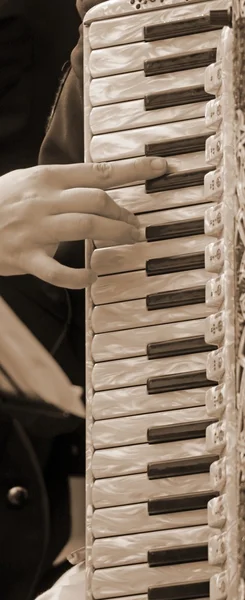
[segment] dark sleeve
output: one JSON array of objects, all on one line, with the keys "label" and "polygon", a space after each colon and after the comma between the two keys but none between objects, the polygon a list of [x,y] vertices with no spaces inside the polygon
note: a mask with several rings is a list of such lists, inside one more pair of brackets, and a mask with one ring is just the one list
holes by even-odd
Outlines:
[{"label": "dark sleeve", "polygon": [[[74,163],[79,162],[83,162],[84,151],[83,142],[83,133],[84,129],[83,122],[83,27],[81,23],[79,30],[79,41],[71,54],[70,67],[60,86],[49,121],[45,139],[42,145],[39,157],[40,164]],[[77,6],[81,20],[89,9],[96,4],[100,4],[101,0],[77,0]]]}]

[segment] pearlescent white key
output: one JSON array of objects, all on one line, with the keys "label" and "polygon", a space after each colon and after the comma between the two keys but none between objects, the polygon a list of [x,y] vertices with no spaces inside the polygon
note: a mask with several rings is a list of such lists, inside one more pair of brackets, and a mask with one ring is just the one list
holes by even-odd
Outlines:
[{"label": "pearlescent white key", "polygon": [[207,492],[212,491],[212,487],[210,481],[209,473],[203,473],[191,475],[165,478],[153,480],[149,480],[147,473],[142,473],[120,477],[114,477],[103,479],[95,479],[93,484],[92,495],[92,499],[94,508],[101,508],[146,502],[151,498],[162,498],[176,495],[176,488],[180,495],[188,493]]},{"label": "pearlescent white key", "polygon": [[199,406],[205,406],[207,388],[202,388],[186,390],[180,390],[172,392],[154,394],[148,395],[146,386],[135,387],[116,389],[97,392],[93,395],[92,408],[93,417],[95,420],[104,419],[109,419],[117,417],[158,412],[164,410],[164,411]]},{"label": "pearlescent white key", "polygon": [[182,321],[188,321],[194,318],[199,320],[212,312],[212,308],[203,303],[191,305],[171,308],[152,310],[148,310],[146,306],[146,300],[142,299],[99,306],[95,306],[92,315],[92,325],[94,333],[102,333],[108,331],[115,331],[131,329],[137,327],[144,327],[152,325]]},{"label": "pearlescent white key", "polygon": [[[206,218],[207,211],[209,206],[208,202],[197,206],[186,206],[182,208],[178,208],[171,210],[161,210],[142,214],[138,215],[139,226],[142,230],[142,234],[143,240],[145,239],[144,231],[143,230],[147,227],[153,225],[162,225],[175,222],[179,222],[183,220],[191,220],[199,218]],[[115,246],[117,242],[110,241],[110,242],[103,240],[97,241],[96,239],[95,244],[96,248],[100,248],[104,247]],[[207,230],[205,233],[208,234]]]},{"label": "pearlescent white key", "polygon": [[181,458],[207,455],[206,442],[204,437],[199,439],[177,442],[158,444],[146,444],[127,446],[111,449],[96,450],[93,455],[92,462],[92,470],[93,476],[97,479],[108,477],[113,477],[147,472],[147,465],[152,462],[157,462],[173,460]]},{"label": "pearlescent white key", "polygon": [[104,539],[96,539],[92,548],[92,557],[93,565],[95,569],[142,563],[147,563],[148,559],[148,551],[159,549],[167,549],[189,545],[198,544],[207,544],[209,535],[213,531],[205,525],[198,527],[185,527],[183,533],[183,529],[175,529],[164,531],[158,531],[147,533],[141,533],[133,535],[106,538]]},{"label": "pearlescent white key", "polygon": [[111,15],[107,13],[107,18],[101,20],[92,22],[89,29],[89,41],[92,49],[103,48],[125,44],[140,42],[144,40],[144,27],[150,25],[165,23],[178,20],[184,21],[186,19],[209,15],[210,10],[221,8],[229,7],[229,1],[225,0],[215,0],[207,2],[200,1],[195,0],[195,4],[184,4],[181,6],[168,6],[176,3],[168,0],[164,6],[159,5],[159,10],[153,11],[148,9],[144,12],[135,11],[135,8],[128,5],[128,10],[133,9],[134,13],[130,15],[125,15],[125,11],[123,7],[123,15],[120,14],[120,5],[116,10],[119,17],[115,16],[115,7],[111,5]]},{"label": "pearlescent white key", "polygon": [[[188,254],[192,255],[193,253],[204,252],[208,244],[213,242],[214,239],[209,236],[201,235],[189,237],[179,238],[177,243],[175,239],[154,242],[141,242],[133,245],[117,246],[106,248],[98,249],[93,252],[91,260],[91,268],[99,275],[106,275],[120,273],[127,271],[136,271],[146,268],[146,261],[150,259],[177,256]],[[213,264],[216,260],[211,261],[211,257],[214,253],[208,255],[210,264],[213,269]]]},{"label": "pearlescent white key", "polygon": [[[92,78],[114,75],[121,73],[125,73],[142,70],[144,67],[144,61],[162,58],[168,58],[189,52],[195,53],[196,52],[217,47],[220,37],[220,31],[209,31],[209,32],[170,38],[166,40],[160,40],[149,42],[129,43],[115,47],[100,48],[99,50],[92,50],[89,61],[89,68]],[[123,39],[118,42],[123,44]]]},{"label": "pearlescent white key", "polygon": [[[124,131],[109,133],[93,136],[90,143],[90,152],[92,160],[96,162],[108,160],[112,161],[115,160],[126,159],[145,155],[145,145],[153,143],[172,141],[175,139],[189,137],[205,135],[207,131],[204,118],[203,118],[167,124],[160,124],[153,126]],[[187,163],[188,156],[192,162],[193,168],[205,167],[205,153],[202,151],[190,153],[185,159]],[[176,169],[180,170],[189,169],[188,164],[185,168],[184,162],[185,152],[182,153],[183,158],[182,161],[183,165],[177,163],[176,155],[168,158],[168,154],[166,151],[166,157],[168,160],[168,172],[172,172]]]},{"label": "pearlescent white key", "polygon": [[116,567],[112,569],[99,569],[94,572],[92,579],[92,592],[95,600],[100,599],[117,597],[122,595],[126,596],[133,593],[146,593],[149,587],[164,585],[175,585],[184,581],[186,583],[208,580],[213,574],[217,573],[218,567],[214,567],[205,562],[197,562],[178,565],[178,570],[175,565],[153,568],[149,567],[144,564],[124,567]]},{"label": "pearlescent white key", "polygon": [[164,192],[158,192],[150,194],[146,193],[144,185],[136,185],[134,186],[129,186],[117,189],[110,190],[109,195],[121,206],[135,213],[146,213],[150,211],[154,211],[171,209],[177,207],[181,207],[195,205],[205,202],[211,202],[211,199],[205,200],[204,197],[204,186],[196,186],[176,189]]},{"label": "pearlescent white key", "polygon": [[165,342],[169,340],[175,340],[197,336],[204,336],[208,322],[204,319],[199,319],[192,321],[187,321],[163,325],[158,325],[150,327],[123,331],[100,334],[93,337],[91,349],[94,362],[98,362],[136,356],[145,356],[147,353],[147,343]]},{"label": "pearlescent white key", "polygon": [[187,287],[195,287],[206,284],[209,279],[211,274],[202,268],[198,270],[187,271],[180,273],[173,273],[169,275],[163,275],[151,277],[147,276],[145,270],[133,272],[123,273],[116,275],[111,275],[98,278],[91,288],[91,293],[93,301],[95,305],[106,304],[113,302],[117,302],[131,300],[139,298],[144,298],[149,294],[165,291],[183,289]]},{"label": "pearlescent white key", "polygon": [[162,359],[149,360],[145,357],[137,357],[126,359],[117,360],[95,364],[92,373],[92,382],[95,391],[99,391],[105,389],[111,389],[121,387],[126,387],[145,384],[149,378],[175,374],[199,371],[205,370],[207,363],[208,353],[202,353],[185,355],[185,356],[170,357]]},{"label": "pearlescent white key", "polygon": [[195,87],[199,85],[203,85],[204,71],[204,67],[175,73],[171,73],[149,77],[145,77],[144,71],[139,71],[135,73],[128,73],[93,79],[91,82],[89,91],[90,101],[92,106],[98,106],[137,99],[141,99],[146,95],[164,91],[164,92],[191,87]]},{"label": "pearlescent white key", "polygon": [[141,444],[147,443],[147,431],[149,427],[171,425],[205,421],[208,417],[205,406],[196,408],[186,408],[182,410],[164,412],[113,419],[102,420],[95,422],[92,428],[92,441],[95,449],[124,446],[126,445]]},{"label": "pearlescent white key", "polygon": [[92,519],[92,531],[95,538],[100,538],[119,535],[134,534],[132,533],[173,529],[174,528],[207,524],[207,509],[170,513],[155,515],[148,515],[148,503],[141,503],[111,508],[101,509],[94,511]]},{"label": "pearlescent white key", "polygon": [[188,119],[204,117],[206,106],[206,102],[199,102],[176,106],[167,107],[162,109],[146,110],[143,98],[142,99],[119,103],[93,107],[89,116],[90,127],[93,135],[96,135],[116,131],[120,131],[133,129],[140,127],[186,120]]}]

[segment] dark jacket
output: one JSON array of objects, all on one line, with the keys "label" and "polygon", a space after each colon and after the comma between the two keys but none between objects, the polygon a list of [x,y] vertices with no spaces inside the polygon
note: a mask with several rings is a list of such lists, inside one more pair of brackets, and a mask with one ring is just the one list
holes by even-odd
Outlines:
[{"label": "dark jacket", "polygon": [[[0,393],[0,514],[1,522],[0,545],[0,589],[3,600],[31,600],[46,587],[52,584],[52,577],[43,584],[43,578],[69,537],[70,523],[68,474],[84,474],[84,422],[74,417],[51,419],[48,414],[33,418],[4,401]],[[77,25],[74,0],[5,0],[0,0],[0,156],[1,174],[16,168],[31,166],[37,162],[37,155],[58,82],[64,75],[62,68],[77,37]],[[74,384],[84,386],[84,292],[66,292],[30,276],[0,278],[0,293],[16,313],[51,353],[58,339],[64,334],[54,356]],[[73,68],[61,87],[40,157],[42,163],[83,161],[82,129],[82,102],[81,93],[82,71],[78,72],[81,67],[81,41],[72,55]],[[60,261],[72,266],[83,266],[83,242],[64,247],[57,252]],[[75,445],[79,450],[74,459],[73,449]]]}]

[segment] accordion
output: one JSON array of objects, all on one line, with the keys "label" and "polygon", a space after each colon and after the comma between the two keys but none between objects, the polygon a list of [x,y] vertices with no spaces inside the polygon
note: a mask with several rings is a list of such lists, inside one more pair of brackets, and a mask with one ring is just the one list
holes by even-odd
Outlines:
[{"label": "accordion", "polygon": [[115,201],[138,216],[142,230],[142,241],[132,246],[86,241],[86,262],[99,276],[87,293],[86,319],[87,376],[86,566],[87,598],[95,600],[245,600],[245,445],[243,432],[245,387],[245,229],[244,225],[245,183],[245,0],[206,0],[110,0],[89,10],[84,19],[84,75],[85,161],[92,162],[118,161],[148,155],[167,157],[168,174],[147,182],[141,181],[108,192]]}]

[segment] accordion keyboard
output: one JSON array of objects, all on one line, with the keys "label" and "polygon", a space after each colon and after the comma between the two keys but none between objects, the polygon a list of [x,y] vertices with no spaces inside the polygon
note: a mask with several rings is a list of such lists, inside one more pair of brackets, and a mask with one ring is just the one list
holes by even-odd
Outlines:
[{"label": "accordion keyboard", "polygon": [[[224,202],[225,192],[232,199],[233,190],[231,172],[227,179],[227,169],[232,171],[231,139],[224,126],[232,117],[232,105],[226,99],[231,88],[232,72],[226,53],[230,51],[232,34],[229,27],[222,28],[229,20],[229,2],[214,0],[203,2],[159,2],[111,0],[89,11],[84,23],[86,160],[90,162],[114,161],[147,155],[165,156],[168,162],[168,174],[160,178],[109,191],[112,198],[139,216],[143,240],[133,246],[118,246],[98,240],[87,244],[87,262],[99,276],[87,296],[87,544],[88,596],[97,600],[123,598],[130,600],[236,600],[237,583],[234,574],[236,559],[232,534],[226,532],[226,523],[234,518],[229,510],[232,500],[226,492],[227,481],[233,490],[232,475],[228,468],[225,448],[229,447],[231,465],[235,450],[227,438],[234,414],[227,404],[227,395],[234,395],[232,326],[233,292],[231,277],[226,278],[226,269],[233,271],[228,232],[232,227],[232,211]],[[227,547],[234,550],[227,559]]]}]

